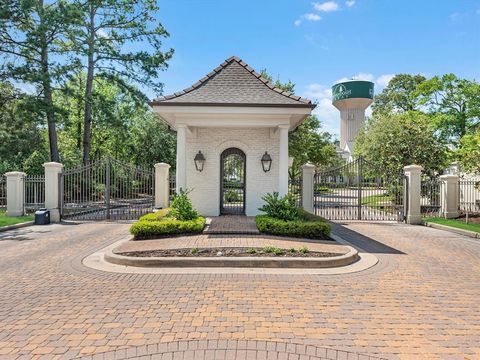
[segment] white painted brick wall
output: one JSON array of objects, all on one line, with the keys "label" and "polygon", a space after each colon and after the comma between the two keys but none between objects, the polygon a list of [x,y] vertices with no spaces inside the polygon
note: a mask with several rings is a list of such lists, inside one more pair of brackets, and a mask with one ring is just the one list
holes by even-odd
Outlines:
[{"label": "white painted brick wall", "polygon": [[[258,209],[263,203],[261,197],[268,192],[278,191],[279,136],[277,131],[271,138],[269,128],[243,129],[221,128],[198,128],[196,137],[192,135],[187,136],[186,154],[187,162],[187,188],[192,189],[190,196],[195,207],[202,215],[211,216],[218,216],[220,211],[220,155],[226,148],[235,147],[240,149],[246,153],[246,215],[251,216],[258,214]],[[200,172],[196,171],[193,159],[199,150],[203,153],[206,159],[204,170]],[[264,173],[260,159],[266,150],[272,156],[272,166],[270,172]]]}]

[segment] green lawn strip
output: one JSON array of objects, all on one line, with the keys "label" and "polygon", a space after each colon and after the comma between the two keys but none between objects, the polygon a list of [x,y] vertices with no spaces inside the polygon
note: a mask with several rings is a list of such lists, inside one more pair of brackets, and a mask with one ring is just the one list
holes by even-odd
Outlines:
[{"label": "green lawn strip", "polygon": [[379,206],[383,206],[387,204],[390,205],[392,199],[390,195],[386,194],[379,194],[377,195],[373,195],[362,197],[362,205]]},{"label": "green lawn strip", "polygon": [[480,233],[480,224],[472,223],[465,223],[464,220],[437,218],[429,217],[422,219],[426,222],[438,224],[448,226],[465,230],[467,230]]},{"label": "green lawn strip", "polygon": [[5,211],[0,211],[0,228],[3,227],[13,225],[30,221],[31,221],[35,218],[32,215],[15,217],[9,217],[7,216]]}]

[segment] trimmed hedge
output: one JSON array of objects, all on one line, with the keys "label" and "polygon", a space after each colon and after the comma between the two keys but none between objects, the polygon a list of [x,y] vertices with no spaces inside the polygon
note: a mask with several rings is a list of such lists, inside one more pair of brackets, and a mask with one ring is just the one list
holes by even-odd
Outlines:
[{"label": "trimmed hedge", "polygon": [[[201,233],[205,225],[205,217],[198,217],[192,220],[183,221],[172,218],[165,217],[159,220],[149,220],[150,216],[148,219],[141,220],[133,224],[130,229],[130,233],[134,235],[135,239],[149,239],[172,235],[199,233]],[[153,213],[148,215],[154,215]]]},{"label": "trimmed hedge", "polygon": [[163,219],[169,215],[171,209],[169,208],[164,208],[166,209],[161,209],[152,213],[147,214],[140,217],[139,221],[158,221]]},{"label": "trimmed hedge", "polygon": [[311,215],[316,218],[311,218],[308,213],[304,214],[299,212],[301,218],[297,220],[286,221],[277,219],[266,215],[258,215],[255,219],[257,227],[260,232],[274,235],[294,237],[316,239],[323,239],[330,240],[329,236],[331,231],[331,226],[321,218],[314,215]]}]

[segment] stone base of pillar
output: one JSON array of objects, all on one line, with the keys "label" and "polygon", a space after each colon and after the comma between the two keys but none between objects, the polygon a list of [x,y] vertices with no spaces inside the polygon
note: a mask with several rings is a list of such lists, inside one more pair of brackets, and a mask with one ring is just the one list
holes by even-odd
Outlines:
[{"label": "stone base of pillar", "polygon": [[417,225],[422,223],[422,216],[420,215],[407,215],[406,219],[406,223],[408,224]]},{"label": "stone base of pillar", "polygon": [[458,211],[455,211],[451,212],[444,212],[442,215],[442,217],[449,219],[453,218],[457,218],[459,216],[459,212]]},{"label": "stone base of pillar", "polygon": [[60,222],[61,218],[59,209],[49,209],[50,213],[50,222],[55,223],[56,223]]},{"label": "stone base of pillar", "polygon": [[6,212],[6,216],[10,217],[14,217],[23,216],[24,214],[23,210],[7,210]]}]

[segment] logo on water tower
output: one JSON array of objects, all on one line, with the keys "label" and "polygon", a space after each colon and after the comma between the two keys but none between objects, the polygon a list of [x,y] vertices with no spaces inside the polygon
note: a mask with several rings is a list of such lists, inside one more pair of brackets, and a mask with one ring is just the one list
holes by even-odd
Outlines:
[{"label": "logo on water tower", "polygon": [[348,98],[351,94],[352,91],[349,88],[348,90],[344,84],[339,84],[335,86],[333,92],[333,101],[336,101],[342,99]]}]

